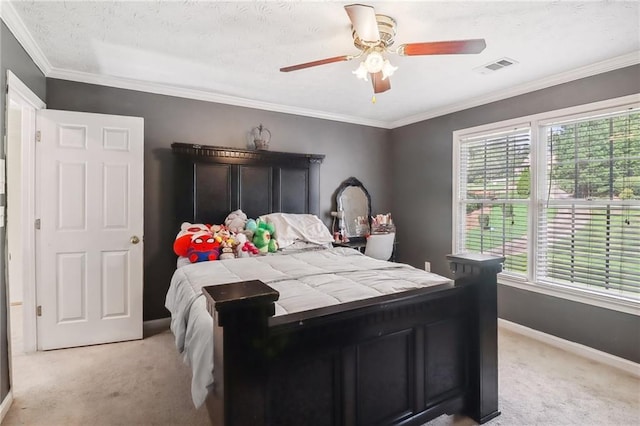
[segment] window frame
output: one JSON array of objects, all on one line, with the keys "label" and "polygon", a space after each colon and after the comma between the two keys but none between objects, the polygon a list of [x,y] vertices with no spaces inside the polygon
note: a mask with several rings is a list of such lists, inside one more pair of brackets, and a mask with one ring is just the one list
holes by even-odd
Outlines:
[{"label": "window frame", "polygon": [[498,283],[530,291],[640,316],[640,301],[606,294],[588,289],[583,289],[557,283],[551,284],[539,281],[536,272],[535,262],[538,239],[537,219],[540,214],[541,202],[545,200],[544,188],[540,181],[541,177],[546,177],[546,143],[541,143],[540,128],[551,123],[574,120],[587,116],[603,114],[630,107],[640,107],[640,93],[632,95],[549,111],[459,130],[453,131],[452,198],[452,249],[454,253],[460,252],[458,237],[459,228],[460,194],[461,183],[458,178],[461,172],[460,148],[462,140],[519,128],[529,128],[531,137],[531,157],[530,161],[531,191],[529,200],[528,235],[528,265],[525,277],[504,272],[498,274]]}]

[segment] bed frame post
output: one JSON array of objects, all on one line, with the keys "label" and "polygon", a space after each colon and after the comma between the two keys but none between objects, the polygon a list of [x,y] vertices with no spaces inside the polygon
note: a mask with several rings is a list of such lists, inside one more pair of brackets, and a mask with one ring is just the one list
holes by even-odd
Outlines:
[{"label": "bed frame post", "polygon": [[213,426],[265,426],[267,400],[267,365],[266,340],[268,320],[275,312],[275,302],[279,297],[279,293],[262,282],[255,280],[228,284],[204,287],[202,290],[207,300],[208,309],[213,318],[214,326],[214,385],[210,396],[207,400],[207,406]]},{"label": "bed frame post", "polygon": [[470,288],[473,299],[474,312],[471,312],[471,323],[474,328],[471,332],[469,368],[470,392],[465,405],[465,414],[482,424],[500,415],[498,408],[498,364],[497,341],[497,275],[502,269],[503,257],[480,254],[447,255],[455,280],[456,286],[466,286]]}]

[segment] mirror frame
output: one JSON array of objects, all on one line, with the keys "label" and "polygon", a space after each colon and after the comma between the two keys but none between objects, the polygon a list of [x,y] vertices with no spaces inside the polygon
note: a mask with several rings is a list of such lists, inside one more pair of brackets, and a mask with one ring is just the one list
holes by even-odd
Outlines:
[{"label": "mirror frame", "polygon": [[[339,200],[342,194],[347,188],[352,187],[357,187],[361,189],[364,193],[366,197],[368,206],[367,207],[367,220],[369,227],[369,233],[371,230],[371,198],[369,193],[360,180],[354,177],[349,177],[340,184],[336,191],[335,200],[335,206],[337,212],[339,205]],[[348,238],[353,241],[356,240],[365,239],[365,236],[347,235]]]}]

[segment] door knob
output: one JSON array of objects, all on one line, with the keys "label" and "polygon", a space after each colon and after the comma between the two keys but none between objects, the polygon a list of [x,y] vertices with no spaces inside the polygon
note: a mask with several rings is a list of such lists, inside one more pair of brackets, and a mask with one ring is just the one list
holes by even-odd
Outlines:
[{"label": "door knob", "polygon": [[137,244],[141,241],[140,240],[138,236],[133,236],[130,238],[130,242],[133,244]]}]

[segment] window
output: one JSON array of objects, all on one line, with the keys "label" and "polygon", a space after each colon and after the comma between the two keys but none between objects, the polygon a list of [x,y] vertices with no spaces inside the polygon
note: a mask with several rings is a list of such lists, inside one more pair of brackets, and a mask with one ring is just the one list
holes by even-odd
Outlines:
[{"label": "window", "polygon": [[636,301],[640,299],[640,105],[636,104],[580,113],[567,118],[567,111],[528,118],[527,122],[509,126],[485,126],[479,131],[454,133],[454,250],[487,253],[505,256],[504,276],[535,284],[559,287]]},{"label": "window", "polygon": [[464,251],[487,253],[506,256],[504,270],[526,275],[527,267],[529,192],[531,138],[529,128],[524,128],[461,139],[460,162],[460,202],[458,207],[459,217],[464,219],[464,224],[460,227],[459,242]]},{"label": "window", "polygon": [[640,112],[631,109],[597,117],[590,117],[541,126],[541,137],[545,146],[545,182],[542,188],[547,193],[541,199],[539,226],[537,275],[539,279],[619,293],[623,295],[640,293],[640,197]]}]

